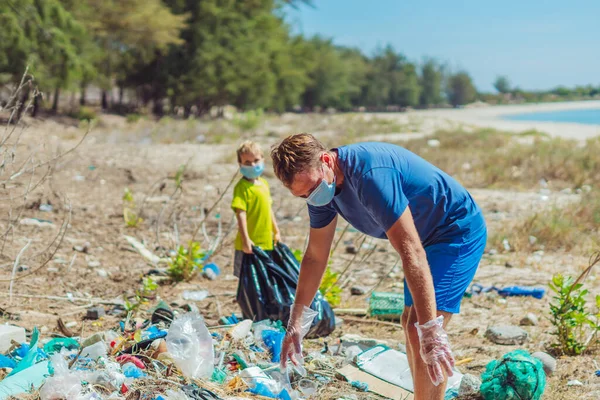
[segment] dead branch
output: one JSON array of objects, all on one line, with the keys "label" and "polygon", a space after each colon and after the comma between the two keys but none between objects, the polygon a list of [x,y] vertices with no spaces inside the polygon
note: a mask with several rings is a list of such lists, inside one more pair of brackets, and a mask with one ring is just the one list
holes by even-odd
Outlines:
[{"label": "dead branch", "polygon": [[[61,226],[57,235],[52,243],[55,243],[57,238],[60,237],[59,241],[51,255],[40,265],[29,272],[13,279],[18,280],[23,279],[36,273],[42,268],[46,266],[54,257],[58,251],[63,241],[69,226],[71,219],[72,210],[69,204],[69,213],[67,217]],[[9,282],[13,280],[5,280],[0,279],[0,282]],[[51,247],[49,245],[48,249]]]},{"label": "dead branch", "polygon": [[28,241],[24,247],[20,250],[15,260],[13,267],[10,281],[9,292],[9,304],[12,305],[13,293],[13,285],[16,272],[17,268],[20,259],[23,254],[31,244],[33,240],[29,239],[28,240]]}]

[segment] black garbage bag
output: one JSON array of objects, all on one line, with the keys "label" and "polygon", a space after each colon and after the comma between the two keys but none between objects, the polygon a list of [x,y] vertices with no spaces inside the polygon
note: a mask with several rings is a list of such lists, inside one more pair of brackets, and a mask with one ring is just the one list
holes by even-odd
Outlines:
[{"label": "black garbage bag", "polygon": [[[294,302],[300,267],[298,262],[288,247],[279,241],[270,257],[260,248],[253,248],[253,254],[244,254],[237,293],[237,301],[241,309],[244,318],[259,321],[266,319],[275,320],[281,320],[285,327],[289,319],[290,309]],[[329,304],[318,291],[310,307],[318,313],[307,335],[308,338],[327,336],[335,329],[335,315]]]}]

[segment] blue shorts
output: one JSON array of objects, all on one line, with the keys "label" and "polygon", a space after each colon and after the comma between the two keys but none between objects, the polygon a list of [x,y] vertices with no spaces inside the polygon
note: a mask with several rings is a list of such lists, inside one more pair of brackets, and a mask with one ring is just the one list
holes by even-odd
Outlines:
[{"label": "blue shorts", "polygon": [[[460,304],[466,291],[474,277],[485,249],[487,238],[487,230],[484,222],[479,228],[467,236],[462,238],[460,242],[435,244],[425,247],[426,254],[431,271],[435,292],[437,310],[457,314],[460,310]],[[404,288],[405,306],[413,306],[413,299],[405,279]]]}]

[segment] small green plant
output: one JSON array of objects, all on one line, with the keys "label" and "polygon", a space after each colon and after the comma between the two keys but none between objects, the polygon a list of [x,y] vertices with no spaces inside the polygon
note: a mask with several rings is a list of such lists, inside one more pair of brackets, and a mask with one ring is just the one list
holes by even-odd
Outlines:
[{"label": "small green plant", "polygon": [[595,344],[600,328],[600,294],[595,297],[596,315],[588,309],[587,299],[588,289],[583,289],[582,276],[574,282],[572,277],[566,277],[561,274],[556,274],[549,285],[551,290],[556,294],[550,304],[551,321],[555,328],[554,334],[557,340],[552,346],[559,354],[570,355],[580,355]]},{"label": "small green plant", "polygon": [[97,116],[96,112],[92,109],[88,107],[82,106],[84,107],[80,107],[77,111],[70,113],[70,116],[81,121],[87,120],[88,121],[94,120],[98,117]]},{"label": "small green plant", "polygon": [[252,110],[242,113],[236,115],[233,120],[234,125],[243,131],[247,131],[256,129],[261,123],[264,115],[263,110],[259,109],[260,110]]},{"label": "small green plant", "polygon": [[170,124],[174,121],[172,117],[168,116],[164,116],[159,119],[158,123],[163,126],[166,126]]},{"label": "small green plant", "polygon": [[202,263],[201,261],[205,254],[201,249],[200,244],[196,242],[190,242],[188,248],[179,245],[176,256],[171,258],[169,262],[168,273],[172,280],[177,282],[188,281],[194,276],[196,272],[202,269]]},{"label": "small green plant", "polygon": [[[319,290],[323,295],[330,305],[334,307],[338,306],[341,302],[341,296],[342,288],[337,284],[339,277],[339,273],[334,273],[331,269],[331,258],[329,261],[320,285]],[[303,255],[302,251],[298,249],[293,249],[292,253],[298,262],[301,263]]]},{"label": "small green plant", "polygon": [[342,290],[340,286],[337,284],[339,276],[339,273],[333,272],[331,269],[330,264],[326,269],[322,280],[319,289],[331,306],[334,307],[338,306],[341,302],[341,294]]},{"label": "small green plant", "polygon": [[295,258],[298,262],[299,263],[301,263],[303,254],[301,250],[297,249],[296,249],[292,251],[292,252]]},{"label": "small green plant", "polygon": [[124,220],[127,226],[135,228],[136,227],[143,222],[143,220],[136,211],[136,206],[133,194],[128,188],[125,188],[122,200],[123,200],[123,212]]},{"label": "small green plant", "polygon": [[176,173],[174,178],[177,189],[181,189],[182,183],[183,183],[184,175],[186,167],[185,165],[181,165]]},{"label": "small green plant", "polygon": [[141,119],[141,115],[139,114],[134,113],[132,114],[127,114],[126,117],[126,122],[132,124],[137,122]]},{"label": "small green plant", "polygon": [[125,301],[125,309],[129,312],[133,312],[138,310],[142,306],[148,304],[148,298],[153,296],[158,286],[152,279],[151,277],[145,277],[142,282],[142,286],[141,290],[136,290],[135,296],[131,302],[127,298]]}]

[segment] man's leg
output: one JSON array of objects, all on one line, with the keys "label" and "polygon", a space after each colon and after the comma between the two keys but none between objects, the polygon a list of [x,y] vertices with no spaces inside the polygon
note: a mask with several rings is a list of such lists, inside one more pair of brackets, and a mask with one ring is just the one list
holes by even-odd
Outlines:
[{"label": "man's leg", "polygon": [[[404,312],[407,313],[406,325],[405,329],[407,356],[411,370],[414,386],[415,400],[441,400],[444,398],[447,381],[447,376],[439,386],[434,386],[429,375],[427,366],[420,356],[420,347],[418,334],[414,324],[418,322],[416,313],[413,307],[407,307]],[[452,315],[451,313],[438,311],[437,315],[444,315],[444,329],[445,329]]]}]

